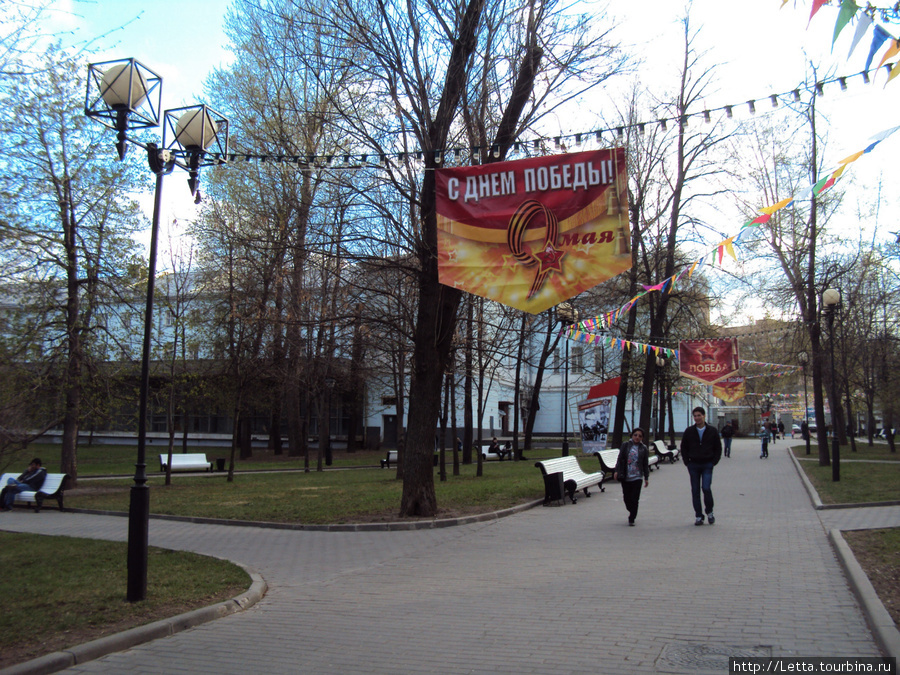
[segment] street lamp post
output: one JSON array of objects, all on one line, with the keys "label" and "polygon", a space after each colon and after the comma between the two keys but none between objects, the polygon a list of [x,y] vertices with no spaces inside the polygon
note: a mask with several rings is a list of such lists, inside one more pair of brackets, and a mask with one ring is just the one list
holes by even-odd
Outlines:
[{"label": "street lamp post", "polygon": [[[568,385],[569,363],[569,340],[566,336],[565,350],[564,379],[563,425],[562,456],[568,456],[569,452],[568,431]],[[558,304],[556,308],[557,320],[567,327],[578,321],[578,312],[571,304],[564,302]]]},{"label": "street lamp post", "polygon": [[808,419],[808,403],[807,392],[806,367],[809,362],[809,357],[806,351],[802,351],[797,355],[802,369],[803,377],[804,399],[804,412],[803,419],[806,429],[805,434],[806,454],[810,455],[811,451],[811,447]]},{"label": "street lamp post", "polygon": [[[171,173],[176,165],[189,172],[189,187],[199,202],[199,171],[202,166],[219,163],[218,159],[211,162],[207,158],[207,149],[216,143],[216,156],[226,157],[228,141],[227,120],[203,105],[164,111],[162,149],[153,143],[143,143],[128,136],[128,131],[159,126],[162,79],[134,59],[89,64],[85,115],[117,131],[116,149],[120,161],[124,159],[129,142],[147,151],[149,168],[156,177],[148,266],[148,276],[143,334],[138,416],[137,451],[134,480],[130,495],[127,558],[127,599],[130,603],[146,599],[149,520],[149,490],[146,472],[146,438],[149,392],[152,327],[158,235],[163,177]],[[173,136],[167,145],[167,129]]]},{"label": "street lamp post", "polygon": [[664,406],[664,369],[667,363],[666,357],[656,356],[657,374],[657,378],[659,394],[657,432],[655,440],[664,439],[664,423],[665,419]]},{"label": "street lamp post", "polygon": [[[324,428],[325,432],[324,439],[324,454],[326,466],[331,466],[333,459],[331,441],[331,430],[330,426],[331,420],[332,395],[335,384],[335,380],[332,376],[327,376],[324,381],[327,394],[327,398],[324,408]],[[322,435],[320,431],[320,442],[322,442]]]},{"label": "street lamp post", "polygon": [[841,295],[840,290],[834,288],[825,290],[822,296],[822,300],[829,328],[831,373],[831,410],[832,444],[832,479],[834,483],[840,481],[840,449],[837,431],[837,425],[836,406],[838,405],[834,356],[835,335],[834,330],[834,313],[841,305]]}]

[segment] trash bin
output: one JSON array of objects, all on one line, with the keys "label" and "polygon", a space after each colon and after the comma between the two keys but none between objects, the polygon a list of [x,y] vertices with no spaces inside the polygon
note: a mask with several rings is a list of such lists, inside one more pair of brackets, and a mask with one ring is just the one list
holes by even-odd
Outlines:
[{"label": "trash bin", "polygon": [[544,506],[550,505],[553,502],[564,505],[564,499],[565,493],[564,491],[563,472],[557,472],[544,475],[545,493]]},{"label": "trash bin", "polygon": [[218,458],[217,457],[216,462],[217,471],[224,471],[225,469],[225,462],[226,462],[225,458]]}]

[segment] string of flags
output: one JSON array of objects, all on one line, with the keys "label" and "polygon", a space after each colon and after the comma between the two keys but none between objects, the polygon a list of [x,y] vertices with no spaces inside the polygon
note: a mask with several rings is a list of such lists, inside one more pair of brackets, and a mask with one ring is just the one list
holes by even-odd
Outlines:
[{"label": "string of flags", "polygon": [[[841,91],[846,91],[851,78],[859,77],[866,83],[870,82],[868,70],[863,72],[826,78],[808,87],[804,85],[790,90],[684,114],[552,136],[542,136],[515,142],[511,149],[512,154],[543,154],[550,147],[563,152],[590,142],[603,143],[608,139],[615,142],[623,139],[626,131],[635,131],[642,135],[650,128],[656,126],[665,132],[670,124],[687,126],[693,121],[700,120],[710,124],[714,115],[724,114],[727,119],[732,119],[737,111],[745,106],[751,115],[757,114],[757,106],[768,102],[770,110],[802,101],[804,94],[823,97],[826,86],[839,85]],[[482,146],[478,145],[430,150],[417,149],[409,151],[387,152],[372,149],[364,152],[350,150],[346,148],[335,148],[323,154],[289,154],[248,152],[204,153],[216,165],[237,161],[284,164],[291,164],[305,170],[325,168],[355,170],[370,168],[388,167],[393,163],[422,162],[427,159],[438,165],[454,162],[458,165],[480,160],[483,151],[493,157],[499,156],[500,146]]]},{"label": "string of flags", "polygon": [[[900,9],[896,4],[890,8],[876,7],[868,3],[863,8],[853,0],[842,0],[837,4],[838,12],[832,38],[832,50],[843,30],[852,22],[856,24],[847,58],[849,60],[868,31],[872,28],[872,37],[863,72],[867,74],[876,55],[885,43],[889,43],[875,71],[884,67],[888,74],[886,85],[900,74],[900,69],[895,68],[900,62],[900,42],[880,23],[876,23],[876,17],[880,17],[884,23],[891,18],[897,19]],[[823,6],[833,4],[828,0],[813,0],[808,25]],[[787,0],[782,0],[783,7]],[[869,82],[868,76],[863,81]]]},{"label": "string of flags", "polygon": [[[708,263],[713,265],[717,262],[721,266],[726,254],[737,262],[735,247],[746,233],[751,229],[767,223],[778,211],[793,206],[799,201],[812,197],[817,197],[833,186],[844,173],[848,166],[870,152],[883,141],[900,129],[900,125],[878,133],[871,137],[867,146],[840,161],[837,167],[826,173],[823,178],[795,195],[768,206],[758,209],[759,214],[742,225],[739,232],[723,240],[695,261],[661,282],[653,285],[642,285],[642,290],[619,308],[598,316],[585,319],[579,324],[585,331],[598,330],[607,330],[629,311],[639,299],[653,292],[670,292],[676,283],[685,277],[691,279],[694,273]],[[898,43],[898,53],[900,53],[900,43]]]},{"label": "string of flags", "polygon": [[[650,353],[669,359],[680,360],[680,354],[678,349],[644,343],[613,336],[591,333],[580,329],[579,324],[572,324],[562,330],[568,339],[590,345],[598,345],[623,350],[633,350],[640,354],[646,354]],[[760,375],[744,376],[751,377],[781,376],[794,373],[802,368],[801,366],[756,361],[740,359],[740,367],[749,366],[760,367],[770,372]]]}]

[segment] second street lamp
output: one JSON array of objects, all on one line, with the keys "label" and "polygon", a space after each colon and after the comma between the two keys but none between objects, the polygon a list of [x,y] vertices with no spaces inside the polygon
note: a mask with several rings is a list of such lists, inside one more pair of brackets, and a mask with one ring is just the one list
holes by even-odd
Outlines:
[{"label": "second street lamp", "polygon": [[807,392],[806,367],[809,362],[808,352],[802,351],[797,355],[802,369],[803,378],[804,400],[803,422],[801,429],[805,429],[804,435],[807,455],[811,453],[809,428],[808,421],[808,403]]},{"label": "second street lamp", "polygon": [[[127,559],[127,600],[133,602],[146,599],[147,582],[149,519],[149,491],[146,472],[146,441],[156,263],[163,178],[177,166],[190,171],[189,186],[199,201],[199,171],[202,166],[221,163],[218,158],[227,156],[228,136],[228,121],[205,106],[197,106],[167,111],[164,115],[162,150],[155,143],[145,143],[128,136],[128,131],[159,126],[162,79],[134,59],[89,64],[85,115],[117,131],[116,149],[120,161],[125,158],[128,142],[146,150],[150,169],[156,177],[148,265],[148,275],[142,347],[135,474],[130,496]],[[207,150],[214,145],[215,159],[208,159]],[[167,128],[172,133],[172,139],[167,146]]]},{"label": "second street lamp", "polygon": [[825,313],[829,328],[830,355],[831,369],[831,422],[832,444],[832,482],[840,482],[840,449],[837,431],[837,407],[839,403],[837,396],[836,375],[834,363],[834,350],[835,340],[834,317],[835,311],[841,307],[841,292],[837,289],[827,289],[822,296],[822,303],[825,309]]},{"label": "second street lamp", "polygon": [[[569,340],[567,335],[565,346],[564,381],[563,424],[564,425],[562,448],[562,456],[568,456],[569,452],[568,433],[568,385],[569,363]],[[557,320],[561,322],[566,327],[578,322],[578,312],[571,304],[565,302],[557,304],[556,311]]]},{"label": "second street lamp", "polygon": [[666,357],[656,356],[657,374],[657,384],[659,391],[659,397],[658,410],[657,431],[655,440],[664,440],[665,412],[664,379],[664,372],[667,361]]}]

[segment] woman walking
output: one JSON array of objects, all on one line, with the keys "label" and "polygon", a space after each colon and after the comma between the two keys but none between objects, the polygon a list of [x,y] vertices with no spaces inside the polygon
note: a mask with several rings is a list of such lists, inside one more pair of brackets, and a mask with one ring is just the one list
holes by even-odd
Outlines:
[{"label": "woman walking", "polygon": [[623,498],[629,514],[628,520],[629,526],[634,526],[642,488],[641,480],[643,477],[643,487],[647,487],[649,483],[649,450],[643,442],[644,433],[641,428],[635,428],[629,441],[622,446],[619,453],[613,478],[621,482],[623,491]]}]

